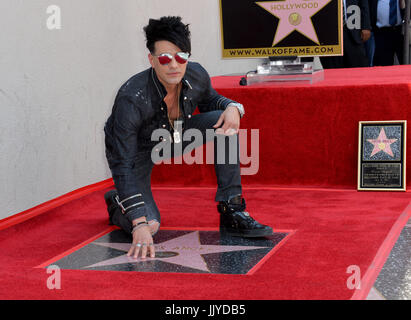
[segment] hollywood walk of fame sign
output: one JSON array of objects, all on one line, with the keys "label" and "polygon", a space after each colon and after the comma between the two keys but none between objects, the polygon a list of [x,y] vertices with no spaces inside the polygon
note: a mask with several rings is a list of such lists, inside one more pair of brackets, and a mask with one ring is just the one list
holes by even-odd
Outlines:
[{"label": "hollywood walk of fame sign", "polygon": [[266,1],[244,0],[220,0],[221,31],[223,54],[224,58],[260,57],[281,56],[329,56],[342,55],[342,8],[340,0],[288,0]]},{"label": "hollywood walk of fame sign", "polygon": [[52,262],[48,265],[56,265],[61,269],[97,270],[150,272],[189,273],[245,274],[249,272],[281,242],[287,237],[288,233],[276,233],[268,238],[245,239],[243,238],[223,236],[217,231],[159,230],[154,239],[156,254],[155,258],[136,259],[127,256],[132,238],[121,230],[117,229],[93,241],[64,257]]},{"label": "hollywood walk of fame sign", "polygon": [[405,176],[406,168],[406,120],[402,121],[361,121],[359,124],[359,140],[358,163],[358,190],[379,190],[402,191],[406,191],[406,180]]}]

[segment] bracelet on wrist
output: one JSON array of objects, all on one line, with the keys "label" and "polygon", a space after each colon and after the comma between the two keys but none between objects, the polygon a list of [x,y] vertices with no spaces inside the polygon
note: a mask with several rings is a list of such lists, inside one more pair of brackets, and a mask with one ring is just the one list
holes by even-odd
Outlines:
[{"label": "bracelet on wrist", "polygon": [[144,226],[149,226],[149,224],[145,221],[141,222],[140,222],[136,224],[133,228],[131,233],[133,234],[135,231]]}]

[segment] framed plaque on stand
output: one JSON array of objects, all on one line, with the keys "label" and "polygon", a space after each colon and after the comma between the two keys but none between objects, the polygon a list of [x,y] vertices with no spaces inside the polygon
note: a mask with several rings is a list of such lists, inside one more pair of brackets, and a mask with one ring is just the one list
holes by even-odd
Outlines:
[{"label": "framed plaque on stand", "polygon": [[263,0],[259,1],[253,0],[220,0],[220,19],[222,50],[222,58],[246,58],[299,56],[300,57],[329,56],[343,55],[343,13],[341,0],[291,0],[271,1]]},{"label": "framed plaque on stand", "polygon": [[248,71],[241,81],[239,85],[251,85],[257,83],[281,84],[288,82],[312,84],[324,80],[324,74],[322,69],[314,70],[314,62],[302,61],[301,58],[312,58],[322,56],[343,56],[343,37],[342,0],[291,0],[271,1],[263,0],[259,1],[251,0],[220,0],[220,10],[222,57],[231,59],[244,58],[266,58],[262,64],[258,64],[256,70]]},{"label": "framed plaque on stand", "polygon": [[359,127],[358,160],[358,179],[357,190],[390,191],[406,191],[406,120],[399,121],[359,121]]}]

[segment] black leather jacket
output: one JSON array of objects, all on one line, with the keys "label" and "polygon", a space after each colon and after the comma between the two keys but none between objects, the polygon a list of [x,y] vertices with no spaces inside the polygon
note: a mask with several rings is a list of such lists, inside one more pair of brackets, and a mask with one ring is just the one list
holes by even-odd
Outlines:
[{"label": "black leather jacket", "polygon": [[[133,76],[122,85],[115,99],[113,110],[104,127],[105,134],[106,156],[120,200],[125,199],[140,193],[135,171],[135,163],[138,153],[151,151],[158,141],[151,141],[151,135],[154,130],[159,128],[171,131],[171,127],[168,120],[167,107],[163,100],[167,93],[164,87],[159,81],[153,69],[150,68]],[[191,117],[197,106],[200,112],[206,112],[214,110],[223,110],[233,101],[220,95],[212,88],[210,78],[206,70],[199,63],[189,62],[182,83],[182,90],[180,98],[180,107],[184,120]],[[125,213],[130,221],[142,216],[146,216],[144,205],[135,207]],[[140,202],[139,196],[127,201],[127,206]]]}]

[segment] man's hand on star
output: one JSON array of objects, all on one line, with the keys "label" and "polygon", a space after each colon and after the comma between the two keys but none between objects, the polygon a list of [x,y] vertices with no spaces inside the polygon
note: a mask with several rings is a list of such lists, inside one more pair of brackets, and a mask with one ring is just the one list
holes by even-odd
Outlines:
[{"label": "man's hand on star", "polygon": [[221,115],[217,122],[213,127],[216,128],[216,134],[221,134],[229,136],[233,135],[238,133],[240,125],[240,114],[236,106],[228,106],[224,112]]},{"label": "man's hand on star", "polygon": [[[152,237],[152,231],[149,224],[136,228],[136,230],[132,232],[133,240],[130,248],[126,256],[133,256],[136,260],[141,252],[141,258],[145,259],[148,252],[151,258],[155,258],[155,250]],[[146,217],[142,217],[137,219],[133,220],[133,226],[137,226],[138,222],[146,222]]]}]

